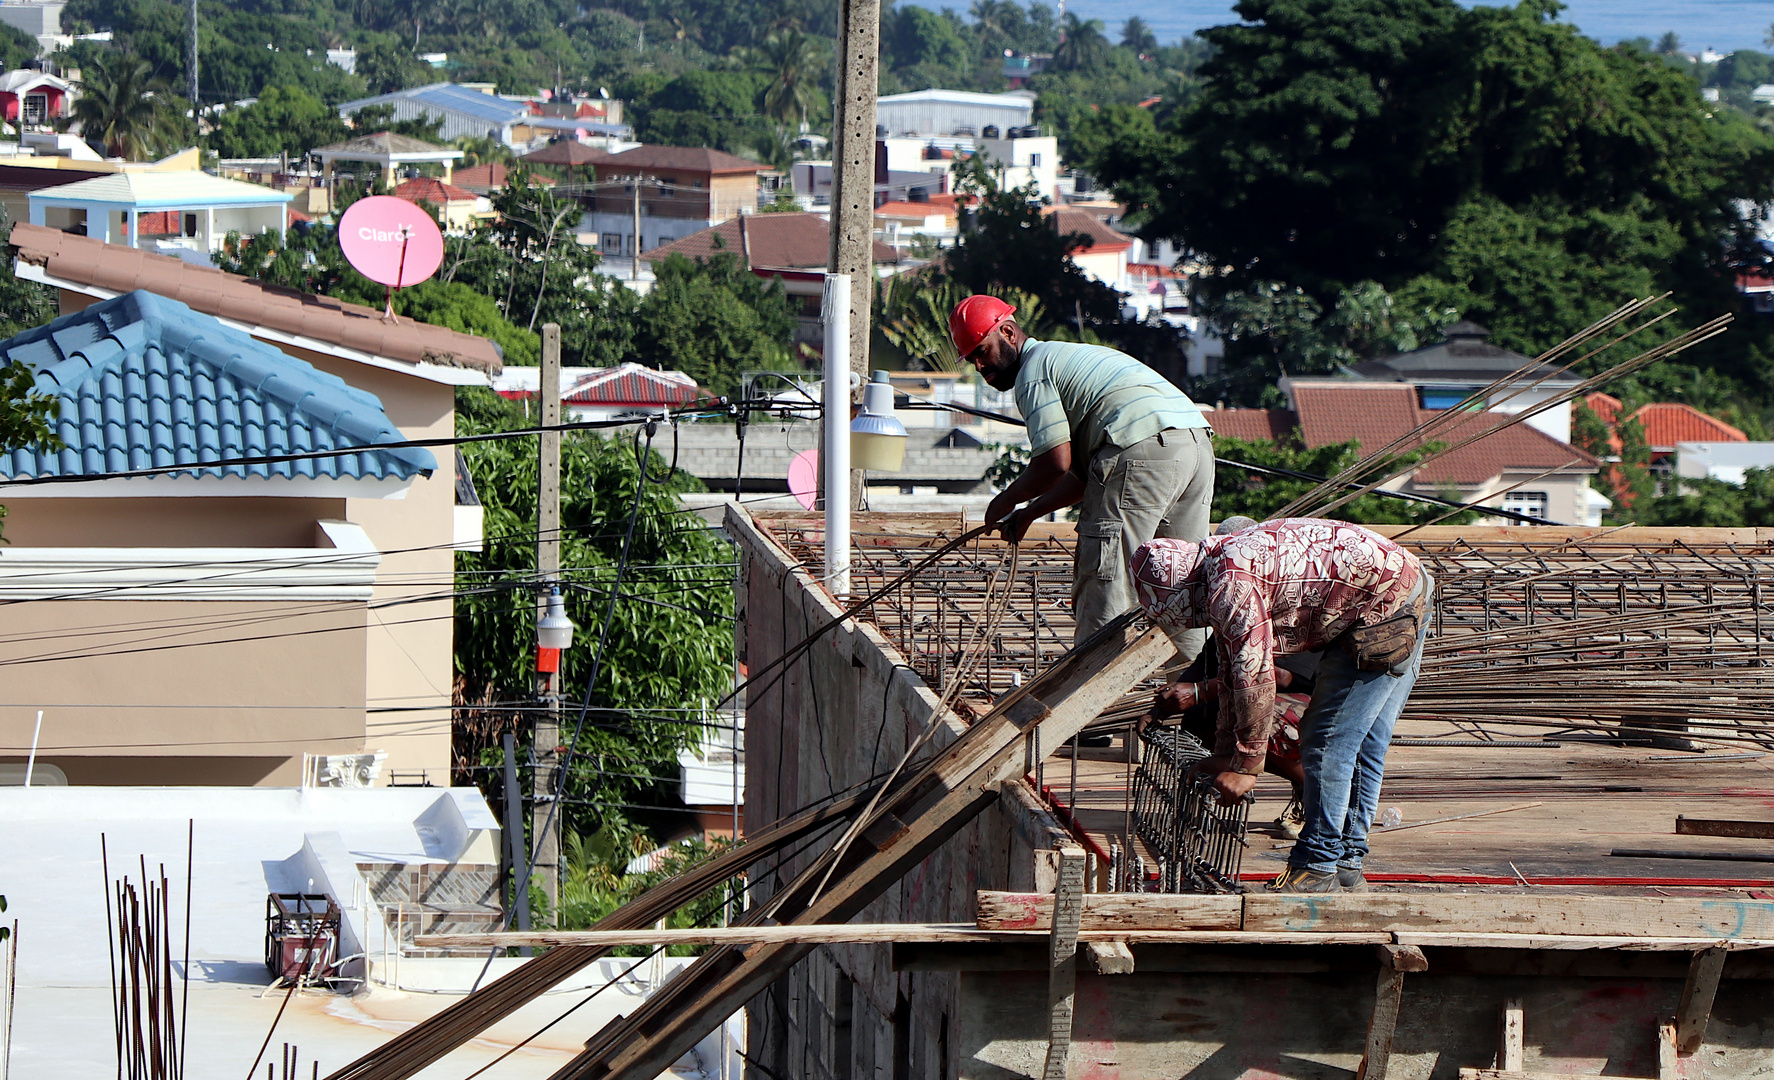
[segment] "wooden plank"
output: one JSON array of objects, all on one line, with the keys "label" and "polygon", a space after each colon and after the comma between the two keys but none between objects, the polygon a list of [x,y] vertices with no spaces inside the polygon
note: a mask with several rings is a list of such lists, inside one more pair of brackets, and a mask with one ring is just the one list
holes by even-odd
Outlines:
[{"label": "wooden plank", "polygon": [[1678,814],[1674,828],[1677,834],[1763,839],[1774,839],[1774,822],[1764,821],[1690,818]]},{"label": "wooden plank", "polygon": [[[1242,928],[1243,897],[1234,895],[1145,894],[1132,893],[1096,893],[1085,896],[1081,928],[1087,929],[1217,929],[1236,930]],[[981,929],[1047,929],[1050,925],[1053,900],[1051,895],[980,890],[976,898],[976,925]]]},{"label": "wooden plank", "polygon": [[1503,948],[1549,950],[1687,951],[1720,947],[1735,951],[1774,948],[1774,939],[1728,939],[1683,937],[1606,936],[1547,934],[1474,933],[1422,931],[1394,931],[1391,936],[1396,943],[1428,947]]},{"label": "wooden plank", "polygon": [[1356,1074],[1357,1080],[1387,1080],[1394,1038],[1401,1006],[1404,972],[1390,966],[1381,968],[1377,978],[1375,1002],[1368,1029],[1363,1057]]},{"label": "wooden plank", "polygon": [[1525,1018],[1523,1004],[1520,998],[1507,998],[1503,1003],[1500,1019],[1500,1040],[1497,1063],[1500,1070],[1508,1072],[1518,1072],[1523,1069],[1525,1058]]},{"label": "wooden plank", "polygon": [[[1509,1071],[1492,1068],[1484,1068],[1462,1067],[1459,1071],[1459,1080],[1582,1080],[1572,1074],[1537,1072],[1539,1071]],[[1628,1080],[1628,1078],[1618,1078],[1618,1080]]]},{"label": "wooden plank", "polygon": [[1658,1063],[1658,1080],[1680,1080],[1681,1074],[1677,1051],[1676,1036],[1676,1027],[1674,1021],[1665,1021],[1659,1025],[1657,1033]]},{"label": "wooden plank", "polygon": [[1420,972],[1427,971],[1429,966],[1427,958],[1417,946],[1391,944],[1378,946],[1378,950],[1383,966],[1402,972]]},{"label": "wooden plank", "polygon": [[1112,975],[1131,974],[1135,969],[1135,961],[1132,951],[1124,940],[1086,942],[1085,949],[1095,974],[1102,975]]},{"label": "wooden plank", "polygon": [[1084,889],[1085,859],[1081,846],[1069,845],[1059,850],[1059,876],[1054,896],[1049,965],[1049,1035],[1043,1080],[1065,1080],[1072,1033],[1075,997],[1078,938],[1085,894]]},{"label": "wooden plank", "polygon": [[[1052,936],[1045,930],[980,930],[970,924],[794,924],[766,926],[743,925],[715,928],[460,933],[418,935],[414,947],[457,948],[595,946],[601,948],[635,945],[749,945],[865,943],[1044,944]],[[1385,932],[1327,933],[1244,932],[1219,930],[1189,931],[1132,931],[1113,929],[1080,929],[1077,939],[1081,943],[1118,941],[1134,944],[1227,945],[1380,945],[1392,943],[1395,935]],[[1499,935],[1510,940],[1532,940],[1520,935]],[[1697,946],[1690,941],[1683,948],[1691,950]]]},{"label": "wooden plank", "polygon": [[1244,930],[1327,931],[1387,930],[1402,931],[1456,930],[1465,933],[1504,933],[1722,938],[1774,938],[1774,902],[1734,898],[1610,897],[1567,895],[1539,892],[1522,895],[1439,893],[1374,893],[1321,896],[1248,894],[1244,898]]},{"label": "wooden plank", "polygon": [[1693,1054],[1702,1044],[1728,952],[1725,948],[1716,947],[1695,952],[1690,963],[1675,1021],[1677,1050],[1683,1054]]}]

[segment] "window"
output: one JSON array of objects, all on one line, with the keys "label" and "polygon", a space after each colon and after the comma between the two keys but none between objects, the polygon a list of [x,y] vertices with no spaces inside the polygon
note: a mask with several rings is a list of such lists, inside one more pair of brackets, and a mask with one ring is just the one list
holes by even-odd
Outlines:
[{"label": "window", "polygon": [[[1458,405],[1468,397],[1475,388],[1457,387],[1445,387],[1423,386],[1418,391],[1421,407],[1427,410],[1441,410],[1450,409]],[[1482,411],[1484,404],[1476,402],[1467,407],[1473,411]]]},{"label": "window", "polygon": [[1038,153],[1034,153],[1030,155],[1029,166],[1033,168],[1039,168],[1042,164],[1042,155]]},{"label": "window", "polygon": [[1502,509],[1521,515],[1544,520],[1549,518],[1549,494],[1544,491],[1533,491],[1517,490],[1506,493],[1503,498]]},{"label": "window", "polygon": [[604,254],[616,255],[621,254],[623,246],[623,235],[619,233],[603,233],[601,237],[601,246]]}]

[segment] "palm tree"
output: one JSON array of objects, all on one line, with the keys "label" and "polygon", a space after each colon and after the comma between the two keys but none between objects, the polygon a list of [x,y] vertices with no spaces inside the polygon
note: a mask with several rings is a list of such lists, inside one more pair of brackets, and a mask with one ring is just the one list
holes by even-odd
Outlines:
[{"label": "palm tree", "polygon": [[96,66],[91,75],[81,80],[81,96],[72,103],[72,114],[85,141],[102,145],[108,156],[139,160],[152,156],[168,138],[174,126],[171,87],[162,79],[156,78],[148,62],[136,56],[115,53]]},{"label": "palm tree", "polygon": [[1155,52],[1158,46],[1156,36],[1147,24],[1138,16],[1132,16],[1125,22],[1122,32],[1122,46],[1139,55],[1149,55]]},{"label": "palm tree", "polygon": [[1009,38],[1009,27],[1021,14],[1010,0],[976,0],[969,9],[974,20],[979,38],[988,45]]},{"label": "palm tree", "polygon": [[1065,17],[1062,29],[1062,39],[1054,54],[1054,66],[1066,69],[1080,69],[1092,67],[1101,59],[1109,44],[1103,33],[1104,25],[1100,19],[1084,20],[1069,12]]},{"label": "palm tree", "polygon": [[821,52],[814,41],[799,30],[788,29],[773,32],[765,38],[758,50],[759,61],[775,76],[764,92],[764,111],[767,116],[798,131],[817,99],[818,80],[822,67]]}]

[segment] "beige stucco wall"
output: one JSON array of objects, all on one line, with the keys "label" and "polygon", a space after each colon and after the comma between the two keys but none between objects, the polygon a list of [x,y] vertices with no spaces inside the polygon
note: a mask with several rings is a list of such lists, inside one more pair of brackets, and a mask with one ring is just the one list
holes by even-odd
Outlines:
[{"label": "beige stucco wall", "polygon": [[364,740],[365,609],[361,602],[54,600],[9,601],[0,646],[0,760],[22,762],[29,753],[37,709],[45,711],[38,759],[61,767],[71,783],[151,784],[254,783],[297,784],[304,752],[350,752]]},{"label": "beige stucco wall", "polygon": [[[453,673],[452,590],[454,570],[454,452],[447,446],[432,449],[439,467],[429,479],[416,477],[403,500],[349,498],[344,518],[362,527],[382,556],[369,617],[365,697],[368,708],[416,710],[369,714],[364,750],[387,750],[384,782],[398,769],[403,781],[417,781],[420,769],[433,784],[449,783]],[[408,439],[448,438],[454,435],[454,388],[409,375],[286,346],[284,350],[346,380],[353,386],[377,395],[390,418]],[[377,605],[417,597],[433,598],[390,607]]]},{"label": "beige stucco wall", "polygon": [[199,548],[310,547],[315,544],[317,521],[344,519],[347,507],[344,499],[211,497],[193,498],[0,498],[6,512],[0,524],[5,541],[13,547],[194,547]]}]

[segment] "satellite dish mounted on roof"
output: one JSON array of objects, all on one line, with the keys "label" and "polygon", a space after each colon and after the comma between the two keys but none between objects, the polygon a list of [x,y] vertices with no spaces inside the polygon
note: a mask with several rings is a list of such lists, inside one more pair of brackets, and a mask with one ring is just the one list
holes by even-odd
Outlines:
[{"label": "satellite dish mounted on roof", "polygon": [[423,282],[435,274],[442,262],[445,247],[439,225],[420,206],[392,196],[370,196],[353,203],[341,217],[338,228],[339,245],[350,264],[362,275],[388,288],[385,318],[399,323],[392,309],[392,291]]}]

